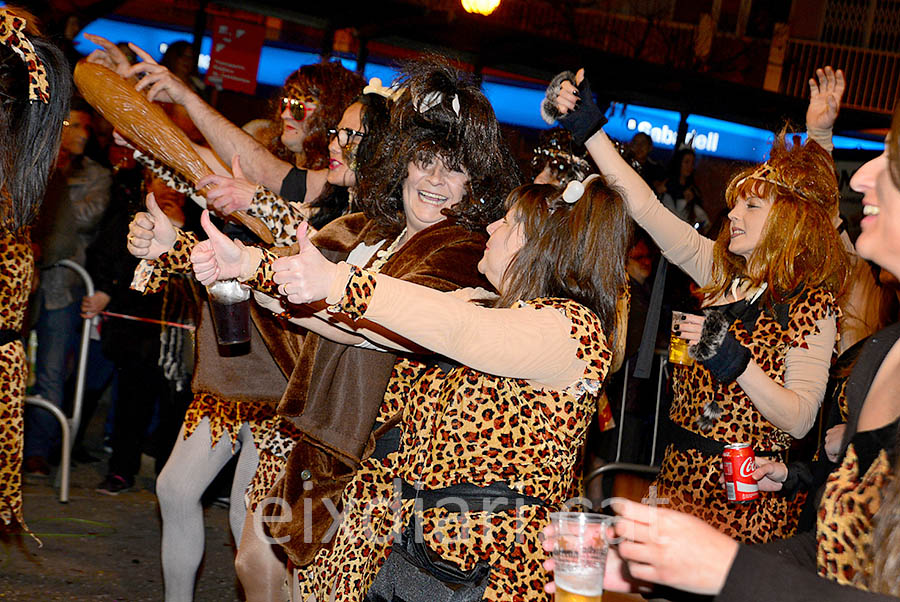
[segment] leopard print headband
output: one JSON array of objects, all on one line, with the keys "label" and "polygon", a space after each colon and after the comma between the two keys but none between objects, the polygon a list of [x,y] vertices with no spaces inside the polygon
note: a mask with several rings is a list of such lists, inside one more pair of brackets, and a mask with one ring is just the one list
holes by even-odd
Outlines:
[{"label": "leopard print headband", "polygon": [[28,70],[29,82],[29,98],[30,102],[39,101],[48,105],[50,98],[49,86],[45,67],[38,57],[32,44],[25,34],[26,21],[4,9],[0,9],[0,42],[11,48],[23,61]]}]

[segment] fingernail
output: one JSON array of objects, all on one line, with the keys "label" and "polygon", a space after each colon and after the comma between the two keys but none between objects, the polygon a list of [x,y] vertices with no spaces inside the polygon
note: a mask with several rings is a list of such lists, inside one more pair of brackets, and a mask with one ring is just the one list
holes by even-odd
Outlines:
[{"label": "fingernail", "polygon": [[680,332],[680,325],[677,324],[673,326],[673,332],[677,334],[681,333]]}]

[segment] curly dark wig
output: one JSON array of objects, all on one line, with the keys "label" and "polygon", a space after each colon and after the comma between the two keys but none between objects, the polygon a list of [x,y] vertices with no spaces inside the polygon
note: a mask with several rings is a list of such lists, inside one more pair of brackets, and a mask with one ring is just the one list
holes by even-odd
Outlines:
[{"label": "curly dark wig", "polygon": [[25,37],[30,40],[39,59],[45,66],[50,95],[49,103],[30,101],[28,92],[29,76],[25,63],[7,44],[0,44],[0,133],[4,141],[0,154],[0,229],[14,233],[33,220],[43,199],[49,175],[57,157],[63,123],[68,114],[72,90],[71,77],[67,63],[60,50],[40,34],[33,24],[35,18],[25,11],[7,6],[0,10],[10,12],[26,20]]},{"label": "curly dark wig", "polygon": [[361,76],[346,69],[338,62],[322,62],[316,64],[303,66],[286,78],[281,94],[275,100],[274,113],[276,122],[280,122],[282,96],[292,97],[305,96],[314,97],[318,102],[318,109],[309,116],[308,132],[303,144],[303,167],[310,170],[318,170],[328,168],[328,148],[329,139],[328,130],[336,127],[344,111],[360,93],[365,84]]},{"label": "curly dark wig", "polygon": [[502,215],[505,196],[522,181],[520,171],[504,139],[490,103],[469,75],[455,68],[445,58],[433,56],[404,65],[404,73],[396,83],[406,89],[393,107],[387,132],[381,139],[359,183],[359,196],[362,210],[379,225],[379,235],[390,236],[398,234],[405,224],[401,187],[407,176],[410,162],[426,164],[439,159],[449,169],[467,172],[469,180],[465,197],[452,208],[443,210],[443,214],[471,230],[482,228]]}]

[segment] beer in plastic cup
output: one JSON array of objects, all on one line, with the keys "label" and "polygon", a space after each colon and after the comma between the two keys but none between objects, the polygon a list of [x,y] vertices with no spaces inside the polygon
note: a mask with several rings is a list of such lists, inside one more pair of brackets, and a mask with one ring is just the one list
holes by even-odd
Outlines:
[{"label": "beer in plastic cup", "polygon": [[669,355],[668,360],[671,363],[683,365],[692,365],[695,359],[689,354],[688,349],[689,345],[687,340],[675,333],[674,328],[681,321],[679,316],[687,315],[680,312],[673,312],[672,323],[672,331],[670,335]]},{"label": "beer in plastic cup", "polygon": [[552,554],[555,563],[554,576],[556,587],[555,602],[598,602],[602,601],[604,571],[608,547],[606,531],[613,518],[604,515],[575,512],[552,513],[551,519],[556,527],[558,535]]}]

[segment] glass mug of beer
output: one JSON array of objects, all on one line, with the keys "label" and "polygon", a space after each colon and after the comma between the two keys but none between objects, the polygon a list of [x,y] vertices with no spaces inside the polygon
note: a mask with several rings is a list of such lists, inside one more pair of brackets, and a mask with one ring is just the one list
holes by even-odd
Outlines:
[{"label": "glass mug of beer", "polygon": [[614,518],[604,515],[574,512],[551,513],[551,519],[557,530],[557,539],[552,554],[555,563],[554,576],[556,587],[555,602],[601,602],[602,598],[605,564],[608,551],[607,530]]},{"label": "glass mug of beer", "polygon": [[694,358],[689,354],[688,349],[689,345],[687,340],[683,338],[679,335],[679,326],[681,322],[687,314],[675,311],[672,315],[672,329],[670,335],[669,354],[668,359],[669,363],[688,366],[694,364]]}]

